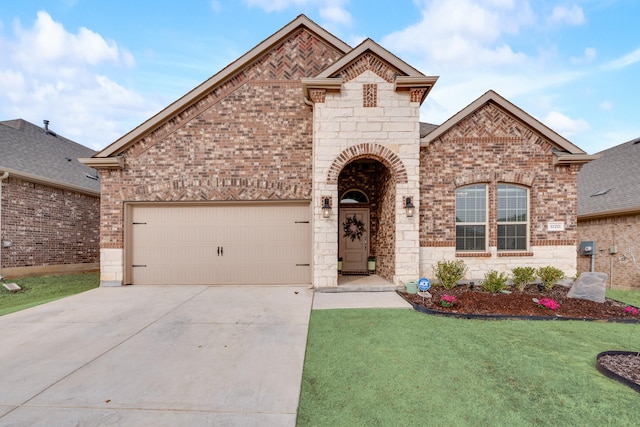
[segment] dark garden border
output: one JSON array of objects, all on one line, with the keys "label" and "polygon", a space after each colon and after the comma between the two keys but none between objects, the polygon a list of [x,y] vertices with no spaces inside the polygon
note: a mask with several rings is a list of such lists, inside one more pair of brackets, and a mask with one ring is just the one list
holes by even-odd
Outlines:
[{"label": "dark garden border", "polygon": [[604,356],[609,355],[638,355],[639,352],[635,351],[606,351],[599,353],[596,357],[596,369],[601,373],[607,377],[615,380],[630,387],[635,391],[640,393],[640,385],[616,373],[601,365],[599,359]]}]

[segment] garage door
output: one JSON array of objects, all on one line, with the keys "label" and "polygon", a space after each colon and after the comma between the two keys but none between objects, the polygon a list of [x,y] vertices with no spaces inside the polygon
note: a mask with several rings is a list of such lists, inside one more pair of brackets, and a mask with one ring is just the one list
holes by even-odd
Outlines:
[{"label": "garage door", "polygon": [[234,284],[238,285],[271,284],[307,284],[311,282],[310,208],[308,203],[298,204],[255,204],[180,205],[154,204],[134,205],[130,207],[130,215],[128,268],[132,284]]}]

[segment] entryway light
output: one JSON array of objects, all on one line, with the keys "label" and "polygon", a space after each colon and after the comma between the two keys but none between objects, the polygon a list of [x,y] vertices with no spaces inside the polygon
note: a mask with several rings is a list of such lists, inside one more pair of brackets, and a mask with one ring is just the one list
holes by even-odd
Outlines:
[{"label": "entryway light", "polygon": [[325,218],[329,218],[331,214],[331,207],[329,203],[329,198],[324,198],[324,200],[322,208],[323,217]]},{"label": "entryway light", "polygon": [[415,206],[412,204],[411,197],[407,197],[406,200],[405,206],[407,217],[413,217],[413,216],[415,212]]}]

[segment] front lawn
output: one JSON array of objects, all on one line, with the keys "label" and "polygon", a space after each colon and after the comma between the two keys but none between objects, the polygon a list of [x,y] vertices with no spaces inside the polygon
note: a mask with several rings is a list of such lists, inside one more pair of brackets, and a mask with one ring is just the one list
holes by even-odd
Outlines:
[{"label": "front lawn", "polygon": [[91,289],[99,286],[99,273],[82,273],[78,274],[74,274],[54,276],[43,276],[18,279],[5,280],[5,282],[11,283],[15,282],[23,289],[15,293],[8,292],[4,287],[0,285],[0,316],[52,301]]},{"label": "front lawn", "polygon": [[469,320],[430,316],[410,310],[388,309],[363,309],[359,310],[312,310],[297,426],[557,426],[636,425],[640,395],[628,387],[603,376],[594,367],[596,355],[604,350],[640,350],[640,324],[623,324],[579,321]]}]

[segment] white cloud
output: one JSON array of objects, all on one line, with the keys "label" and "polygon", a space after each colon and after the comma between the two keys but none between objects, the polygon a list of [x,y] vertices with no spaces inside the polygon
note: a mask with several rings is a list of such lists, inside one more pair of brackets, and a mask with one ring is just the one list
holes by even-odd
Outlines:
[{"label": "white cloud", "polygon": [[581,7],[575,5],[569,6],[559,5],[555,6],[551,15],[548,19],[548,22],[556,24],[566,24],[575,26],[584,24],[586,22],[585,18],[584,13]]},{"label": "white cloud", "polygon": [[517,2],[502,0],[460,0],[455,2],[447,1],[427,1],[423,6],[421,22],[391,34],[382,40],[382,45],[395,52],[407,52],[425,57],[425,61],[437,64],[439,70],[456,69],[472,69],[480,65],[500,67],[504,65],[521,63],[526,60],[526,55],[516,51],[505,41],[503,36],[518,33],[523,26],[530,25],[533,21],[533,14],[527,2]]},{"label": "white cloud", "polygon": [[640,47],[632,52],[623,56],[604,65],[604,69],[613,70],[621,69],[634,64],[640,62]]},{"label": "white cloud", "polygon": [[552,129],[567,138],[570,138],[578,134],[589,131],[591,128],[589,124],[583,119],[572,119],[561,113],[556,111],[552,111],[544,118],[543,122]]},{"label": "white cloud", "polygon": [[570,58],[570,62],[574,65],[581,65],[593,62],[596,58],[597,56],[597,52],[595,48],[586,48],[582,57],[574,57]]},{"label": "white cloud", "polygon": [[18,40],[13,55],[17,61],[24,63],[30,63],[35,66],[42,62],[48,63],[85,64],[94,66],[106,61],[118,65],[134,66],[133,56],[128,52],[119,48],[114,41],[108,41],[98,34],[86,28],[80,28],[77,34],[73,34],[66,31],[61,23],[55,22],[47,12],[41,11],[37,15],[37,19],[33,29],[24,29],[18,21],[15,26],[15,30]]},{"label": "white cloud", "polygon": [[108,64],[114,72],[131,69],[135,64],[133,55],[114,41],[108,41],[101,35],[86,28],[81,28],[75,33],[68,32],[61,23],[55,21],[47,12],[40,11],[32,27],[23,27],[19,22],[15,22],[13,34],[8,36],[0,34],[0,44],[4,56],[0,64],[0,119],[22,118],[38,125],[45,119],[51,120],[52,129],[64,136],[95,149],[103,148],[159,109],[159,105],[148,101],[135,92],[124,87],[115,81],[113,76],[106,75],[104,68],[99,75],[96,69]]},{"label": "white cloud", "polygon": [[348,0],[243,0],[250,7],[257,7],[269,13],[281,11],[293,7],[299,8],[303,6],[308,6],[317,7],[320,15],[327,23],[334,24],[344,25],[348,26],[352,24],[352,17],[345,7]]}]

